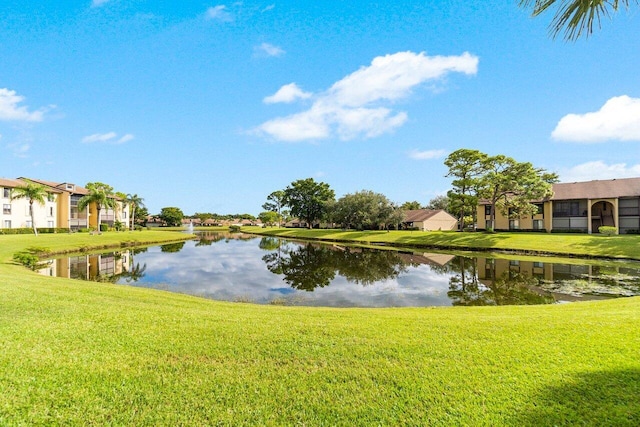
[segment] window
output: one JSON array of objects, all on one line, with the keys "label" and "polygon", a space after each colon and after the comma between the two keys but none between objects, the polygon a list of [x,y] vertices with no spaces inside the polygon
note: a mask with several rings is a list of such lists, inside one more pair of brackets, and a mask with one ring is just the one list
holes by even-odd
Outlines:
[{"label": "window", "polygon": [[48,221],[47,226],[49,228],[54,228],[54,221]]},{"label": "window", "polygon": [[10,230],[11,226],[11,221],[9,220],[5,220],[4,223],[4,228],[9,228]]},{"label": "window", "polygon": [[543,230],[544,228],[544,221],[540,219],[534,219],[533,222],[533,229],[536,230]]},{"label": "window", "polygon": [[33,225],[31,220],[27,220],[29,221],[26,221],[26,227],[31,228]]},{"label": "window", "polygon": [[11,213],[11,204],[3,204],[3,214],[10,215]]},{"label": "window", "polygon": [[534,206],[536,206],[537,210],[536,214],[534,215],[543,215],[544,217],[544,204],[540,203],[535,203]]},{"label": "window", "polygon": [[6,198],[10,198],[11,196],[11,189],[9,188],[3,188],[3,197]]},{"label": "window", "polygon": [[511,230],[515,230],[519,229],[519,220],[515,219],[510,219],[509,222],[509,229]]},{"label": "window", "polygon": [[49,202],[53,202],[55,201],[55,197],[54,194],[50,193],[47,193],[47,199]]},{"label": "window", "polygon": [[55,208],[51,207],[49,209],[49,216],[53,216],[54,214],[54,209]]},{"label": "window", "polygon": [[580,203],[577,201],[564,201],[562,202],[554,202],[553,207],[553,215],[558,217],[581,216],[586,216],[586,212],[583,212],[584,215],[580,215]]},{"label": "window", "polygon": [[485,205],[485,216],[490,216],[491,214],[491,205]]}]

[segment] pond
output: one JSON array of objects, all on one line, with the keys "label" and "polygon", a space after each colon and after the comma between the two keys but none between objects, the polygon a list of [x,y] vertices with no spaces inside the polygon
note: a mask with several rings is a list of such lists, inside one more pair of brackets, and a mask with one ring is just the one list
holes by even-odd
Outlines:
[{"label": "pond", "polygon": [[148,287],[189,294],[217,300],[271,304],[337,307],[415,307],[461,305],[496,305],[541,304],[640,295],[640,262],[589,262],[572,259],[562,264],[551,258],[504,259],[491,254],[464,256],[444,252],[404,251],[382,250],[296,241],[234,233],[200,233],[199,239],[146,248],[60,258],[44,261],[39,273],[48,275]]}]

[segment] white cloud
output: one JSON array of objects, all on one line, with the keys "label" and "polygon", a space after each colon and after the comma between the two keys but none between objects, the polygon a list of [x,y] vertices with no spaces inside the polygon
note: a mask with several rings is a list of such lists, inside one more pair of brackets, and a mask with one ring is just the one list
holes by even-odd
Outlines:
[{"label": "white cloud", "polygon": [[210,20],[215,20],[223,22],[231,22],[234,20],[234,16],[229,12],[226,5],[219,5],[208,8],[205,14],[206,18]]},{"label": "white cloud", "polygon": [[11,121],[23,121],[38,122],[43,120],[43,110],[30,112],[26,106],[18,106],[24,99],[24,97],[19,95],[14,91],[4,88],[0,88],[0,120]]},{"label": "white cloud", "polygon": [[[459,72],[470,75],[477,73],[478,58],[468,53],[457,56],[427,56],[423,53],[401,52],[374,58],[369,66],[363,67],[334,84],[326,91],[315,97],[313,104],[307,111],[270,120],[257,127],[256,133],[285,141],[299,141],[311,139],[320,139],[336,136],[344,140],[360,137],[371,138],[391,131],[405,123],[408,118],[407,112],[395,112],[381,103],[391,104],[395,101],[409,97],[415,88],[428,81],[440,79],[453,72]],[[277,94],[264,99],[273,99]]]},{"label": "white cloud", "polygon": [[446,150],[439,149],[441,150],[428,150],[424,151],[414,150],[409,153],[409,157],[413,159],[420,160],[425,160],[442,158],[447,152]]},{"label": "white cloud", "polygon": [[265,42],[257,46],[254,47],[254,50],[258,56],[262,55],[270,57],[278,57],[284,55],[286,52],[282,48]]},{"label": "white cloud", "polygon": [[276,5],[274,4],[273,4],[266,6],[262,11],[262,12],[266,12],[274,9]]},{"label": "white cloud", "polygon": [[13,154],[15,157],[24,158],[28,157],[28,153],[31,147],[30,144],[26,143],[16,143],[14,144],[10,144],[7,146],[11,151],[12,149]]},{"label": "white cloud", "polygon": [[104,143],[121,144],[129,141],[134,139],[134,135],[130,134],[126,134],[119,138],[116,132],[108,132],[108,133],[100,134],[99,133],[86,136],[82,140],[83,143]]},{"label": "white cloud", "polygon": [[281,87],[275,94],[264,98],[263,102],[268,104],[277,103],[290,103],[295,101],[299,99],[307,99],[311,97],[313,93],[305,92],[294,83],[290,83]]},{"label": "white cloud", "polygon": [[552,133],[554,139],[566,141],[590,143],[602,142],[607,140],[640,141],[640,99],[624,95],[609,99],[599,111],[582,114],[568,114],[561,119]]},{"label": "white cloud", "polygon": [[575,182],[595,180],[628,178],[640,176],[640,164],[632,165],[627,165],[626,163],[608,164],[600,160],[585,163],[575,166],[569,169],[564,170],[559,173],[560,182]]},{"label": "white cloud", "polygon": [[134,139],[134,135],[130,134],[126,134],[120,138],[117,142],[118,143],[124,143]]},{"label": "white cloud", "polygon": [[111,0],[92,0],[92,7],[99,7],[104,4],[110,1]]}]

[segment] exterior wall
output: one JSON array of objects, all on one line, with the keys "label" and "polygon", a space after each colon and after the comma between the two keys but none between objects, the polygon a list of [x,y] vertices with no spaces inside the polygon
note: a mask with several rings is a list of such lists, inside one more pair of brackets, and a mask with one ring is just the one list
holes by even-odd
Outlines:
[{"label": "exterior wall", "polygon": [[414,222],[414,226],[418,227],[424,231],[453,230],[457,229],[457,220],[450,215],[445,212],[440,212],[423,222]]},{"label": "exterior wall", "polygon": [[[588,233],[597,233],[600,225],[610,225],[618,228],[619,234],[636,233],[640,232],[640,197],[629,197],[625,198],[610,198],[548,201],[544,203],[543,214],[520,218],[517,225],[520,230],[534,230],[534,220],[542,220],[545,231],[574,231]],[[477,228],[483,230],[490,216],[485,214],[485,205],[477,206],[478,223]],[[496,212],[496,230],[510,230],[509,219]]]},{"label": "exterior wall", "polygon": [[[29,201],[26,199],[15,199],[13,200],[9,197],[5,197],[5,187],[0,187],[0,201],[1,205],[0,216],[0,228],[31,228],[31,218]],[[45,199],[44,205],[34,202],[33,207],[35,224],[37,228],[53,228],[57,227],[57,194],[52,194],[51,199]]]}]

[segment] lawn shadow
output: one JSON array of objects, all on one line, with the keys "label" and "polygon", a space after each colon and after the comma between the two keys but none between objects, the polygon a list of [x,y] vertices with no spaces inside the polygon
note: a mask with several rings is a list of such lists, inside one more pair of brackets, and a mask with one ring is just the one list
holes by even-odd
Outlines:
[{"label": "lawn shadow", "polygon": [[569,425],[592,426],[640,426],[640,369],[628,369],[626,370],[583,373],[569,378],[561,384],[550,386],[541,390],[539,394],[534,397],[531,407],[516,415],[510,425],[529,426],[554,426]]}]

